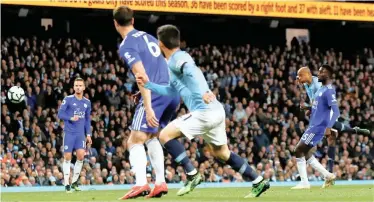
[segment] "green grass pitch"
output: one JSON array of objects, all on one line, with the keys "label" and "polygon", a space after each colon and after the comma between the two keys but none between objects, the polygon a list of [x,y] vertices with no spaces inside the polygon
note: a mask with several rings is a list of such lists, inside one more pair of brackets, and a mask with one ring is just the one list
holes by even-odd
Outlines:
[{"label": "green grass pitch", "polygon": [[[374,185],[352,185],[350,186],[335,186],[328,189],[321,189],[315,186],[308,190],[290,190],[290,187],[272,187],[259,198],[254,198],[244,199],[243,197],[249,192],[250,188],[205,188],[201,189],[197,188],[190,194],[180,197],[176,196],[177,189],[170,189],[168,195],[161,198],[155,199],[149,199],[141,198],[128,200],[131,202],[148,200],[153,201],[171,202],[188,201],[225,201],[229,202],[240,201],[285,201],[289,202],[294,201],[300,202],[311,201],[321,201],[325,202],[332,201],[351,201],[374,202]],[[48,192],[16,193],[1,193],[1,201],[17,201],[21,202],[26,201],[120,201],[116,199],[120,197],[128,190],[124,190],[122,191],[85,191],[68,194],[64,192]]]}]

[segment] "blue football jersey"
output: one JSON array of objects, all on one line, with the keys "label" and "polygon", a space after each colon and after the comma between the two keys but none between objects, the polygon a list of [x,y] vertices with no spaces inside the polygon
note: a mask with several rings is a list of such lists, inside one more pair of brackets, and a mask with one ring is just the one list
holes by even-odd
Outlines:
[{"label": "blue football jersey", "polygon": [[[89,137],[91,134],[91,122],[90,118],[91,110],[91,103],[87,98],[83,97],[83,98],[79,100],[75,95],[70,95],[66,97],[65,97],[58,111],[58,117],[63,120],[64,120],[65,127],[64,125],[64,131],[65,133],[76,134],[88,135]],[[75,115],[79,116],[79,120],[77,121],[73,121],[69,120]]]},{"label": "blue football jersey", "polygon": [[119,47],[119,56],[123,59],[130,69],[131,69],[134,64],[140,61],[143,65],[148,76],[151,81],[158,84],[169,84],[169,77],[167,65],[165,58],[164,58],[158,45],[158,40],[151,35],[145,32],[134,29],[135,30],[130,31],[127,35],[123,40]]},{"label": "blue football jersey", "polygon": [[315,97],[313,101],[311,117],[309,126],[312,127],[316,128],[320,128],[324,130],[328,127],[331,128],[339,116],[340,114],[337,104],[336,94],[334,89],[330,83],[329,85],[323,86],[316,92]]}]

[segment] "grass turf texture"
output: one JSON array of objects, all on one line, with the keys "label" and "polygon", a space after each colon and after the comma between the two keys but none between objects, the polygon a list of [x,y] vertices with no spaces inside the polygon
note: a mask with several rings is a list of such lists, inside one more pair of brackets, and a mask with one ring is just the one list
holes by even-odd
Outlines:
[{"label": "grass turf texture", "polygon": [[[148,200],[155,201],[169,202],[188,201],[227,201],[231,202],[238,201],[288,201],[286,202],[295,201],[299,202],[312,201],[366,201],[374,201],[374,185],[353,185],[349,186],[337,186],[327,189],[320,189],[320,187],[313,187],[309,190],[290,190],[290,187],[272,187],[266,192],[258,198],[243,199],[244,196],[249,193],[250,188],[205,188],[201,189],[197,188],[191,193],[181,197],[176,196],[177,189],[170,189],[168,195],[161,198],[155,199],[146,199],[142,197],[137,199],[130,199],[131,202]],[[120,191],[101,191],[89,190],[67,194],[63,191],[59,192],[34,192],[12,193],[1,193],[1,201],[83,201],[120,201],[116,199],[120,197],[128,190]],[[65,189],[61,186],[61,190]]]}]

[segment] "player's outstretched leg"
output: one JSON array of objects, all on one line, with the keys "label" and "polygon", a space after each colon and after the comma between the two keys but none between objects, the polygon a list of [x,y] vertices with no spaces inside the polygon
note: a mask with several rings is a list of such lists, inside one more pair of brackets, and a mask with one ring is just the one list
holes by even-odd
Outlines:
[{"label": "player's outstretched leg", "polygon": [[217,146],[213,144],[209,144],[212,151],[213,155],[222,161],[226,162],[226,164],[230,165],[234,170],[240,173],[251,180],[253,184],[253,186],[251,192],[244,198],[251,198],[258,197],[270,187],[268,180],[264,180],[262,176],[260,176],[252,169],[248,163],[244,161],[245,160],[235,153],[230,151],[227,145],[228,144]]},{"label": "player's outstretched leg", "polygon": [[191,161],[188,157],[185,150],[183,145],[176,139],[172,139],[165,143],[164,145],[166,149],[171,155],[176,162],[181,165],[182,165],[187,175],[187,180],[184,185],[177,193],[178,196],[182,196],[194,190],[194,188],[202,182],[202,178],[201,174],[197,172],[196,168],[193,165]]},{"label": "player's outstretched leg", "polygon": [[331,173],[324,168],[316,158],[312,155],[307,161],[307,163],[313,167],[316,170],[322,174],[325,180],[324,185],[323,184],[322,188],[326,188],[331,186],[334,185],[336,177],[333,173]]},{"label": "player's outstretched leg", "polygon": [[153,138],[152,138],[146,142],[146,143],[148,150],[148,155],[150,159],[152,167],[154,168],[156,176],[155,186],[152,190],[149,195],[146,196],[146,198],[151,198],[155,197],[157,198],[168,193],[168,189],[167,185],[165,181],[164,157],[164,155],[162,147],[157,137]]},{"label": "player's outstretched leg", "polygon": [[[257,174],[251,167],[247,162],[246,162],[238,155],[236,153],[230,152],[230,156],[226,163],[231,166],[234,170],[240,173],[244,176],[252,180],[253,187],[252,188],[251,193],[250,193],[244,197],[247,198],[251,198],[258,197],[268,189],[270,188],[270,185],[268,180],[263,179],[263,177],[258,175]],[[226,146],[227,148],[227,145],[223,145]]]},{"label": "player's outstretched leg", "polygon": [[178,196],[182,196],[194,190],[195,187],[199,185],[202,181],[202,177],[200,173],[196,169],[187,155],[183,145],[176,139],[182,135],[179,129],[176,128],[173,123],[173,122],[168,125],[161,131],[159,139],[173,159],[179,164],[183,167],[187,175],[187,180],[184,185],[177,193]]},{"label": "player's outstretched leg", "polygon": [[366,129],[361,129],[361,128],[356,126],[352,128],[350,126],[337,121],[336,121],[334,125],[333,124],[333,128],[338,130],[338,132],[346,132],[352,134],[356,134],[367,135],[365,136],[370,135],[370,130]]}]

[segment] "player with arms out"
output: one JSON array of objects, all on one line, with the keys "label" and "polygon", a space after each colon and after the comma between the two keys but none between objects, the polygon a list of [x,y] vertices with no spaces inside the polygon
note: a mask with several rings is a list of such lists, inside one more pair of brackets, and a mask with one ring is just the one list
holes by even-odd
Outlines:
[{"label": "player with arms out", "polygon": [[[87,98],[83,97],[83,95],[85,88],[85,84],[83,78],[76,78],[74,82],[74,89],[75,93],[64,98],[60,107],[58,111],[58,118],[64,121],[64,136],[63,140],[64,154],[63,170],[64,176],[64,181],[65,189],[67,193],[71,193],[71,189],[74,189],[76,191],[80,191],[80,188],[78,186],[78,180],[83,165],[84,155],[85,157],[86,139],[88,144],[92,144],[91,135],[91,122],[90,118],[91,110],[91,102]],[[74,151],[75,149],[77,158],[74,168],[73,173],[72,184],[70,187],[70,167],[73,149]]]},{"label": "player with arms out", "polygon": [[202,181],[202,176],[196,169],[186,154],[184,147],[177,139],[183,135],[189,139],[193,139],[196,136],[202,136],[209,145],[214,156],[229,165],[235,170],[244,176],[252,180],[253,188],[251,193],[246,197],[258,197],[270,187],[269,183],[260,176],[238,155],[230,151],[227,145],[227,140],[225,122],[225,112],[222,105],[216,100],[206,104],[203,99],[203,96],[210,91],[203,74],[199,68],[198,68],[189,54],[180,50],[180,32],[174,25],[165,25],[158,28],[157,33],[160,47],[168,61],[170,72],[171,85],[160,85],[153,82],[144,73],[135,74],[138,84],[157,93],[162,95],[175,96],[175,94],[180,94],[190,113],[182,116],[171,122],[161,131],[159,139],[166,149],[177,163],[182,165],[187,175],[187,180],[184,186],[178,191],[177,195],[181,196],[190,192]]},{"label": "player with arms out", "polygon": [[[141,98],[135,112],[131,128],[131,133],[127,143],[129,154],[130,152],[129,160],[132,167],[132,171],[135,172],[136,183],[134,187],[120,199],[124,200],[149,194],[146,198],[155,197],[159,197],[168,192],[167,186],[165,182],[164,157],[162,146],[157,138],[159,130],[159,126],[164,127],[170,120],[178,107],[180,100],[179,96],[169,97],[156,94],[151,94],[150,90],[146,89],[142,86],[138,86],[141,94]],[[157,43],[157,39],[145,32],[136,30],[133,25],[134,25],[133,11],[124,5],[115,9],[113,13],[115,27],[118,33],[122,36],[123,40],[119,48],[119,55],[125,62],[134,75],[138,73],[148,75],[151,81],[161,85],[165,85],[169,84],[169,75],[166,62]],[[156,177],[155,188],[151,191],[147,182],[146,173],[147,159],[144,144],[146,144],[151,163],[156,173]]]},{"label": "player with arms out", "polygon": [[331,136],[332,127],[340,115],[339,109],[337,103],[335,89],[333,88],[331,80],[333,71],[329,65],[323,65],[319,70],[318,77],[318,81],[322,83],[322,86],[316,91],[311,110],[311,116],[309,126],[302,136],[295,149],[295,153],[297,164],[297,168],[300,174],[301,182],[291,189],[310,189],[310,185],[308,181],[306,166],[306,163],[310,164],[315,169],[322,174],[325,180],[324,187],[334,185],[335,175],[326,170],[318,161],[313,154],[315,150],[313,149],[323,138],[325,134],[327,137]]},{"label": "player with arms out", "polygon": [[[322,83],[318,79],[317,77],[313,76],[309,68],[307,67],[303,67],[298,70],[297,75],[297,81],[305,87],[310,103],[313,103],[313,101],[317,95],[317,91],[322,87]],[[336,135],[336,133],[328,137],[326,136],[328,144],[328,168],[329,172],[333,173],[334,162],[335,156]],[[337,130],[339,132],[356,133],[364,135],[370,135],[370,131],[366,129],[362,129],[358,127],[351,128],[349,125],[346,125],[336,120],[332,128]],[[304,102],[300,106],[301,109],[306,111],[306,114],[309,115],[311,110],[311,106]]]}]

